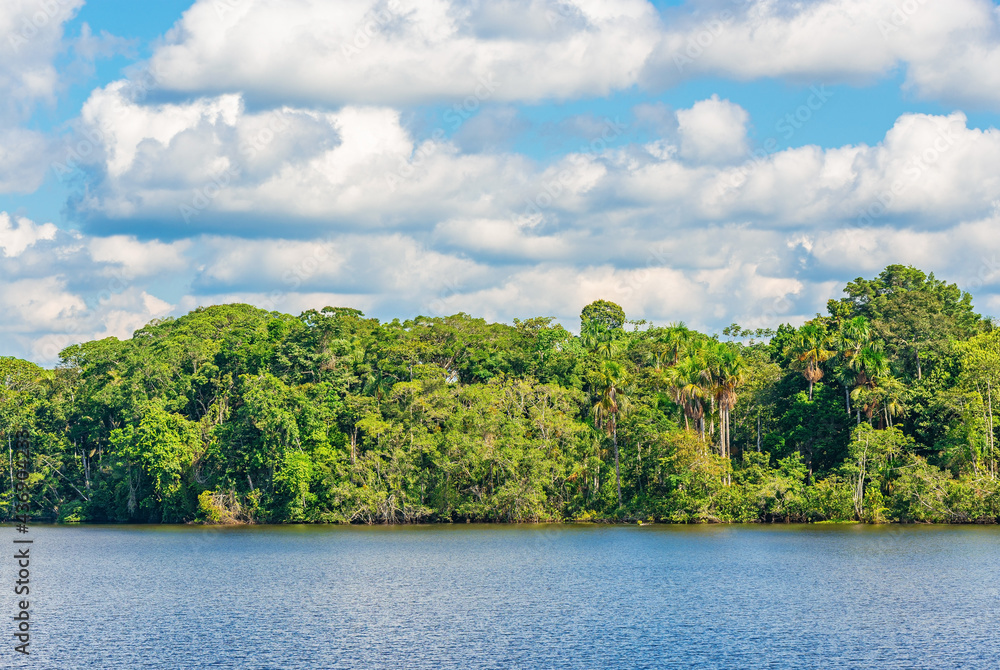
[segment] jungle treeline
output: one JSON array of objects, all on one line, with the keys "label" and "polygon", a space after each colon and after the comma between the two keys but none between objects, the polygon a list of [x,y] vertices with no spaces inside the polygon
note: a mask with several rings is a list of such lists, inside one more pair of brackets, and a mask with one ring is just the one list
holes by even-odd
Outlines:
[{"label": "jungle treeline", "polygon": [[[20,430],[29,433],[33,452],[26,486],[35,518],[60,522],[350,523],[507,522],[582,520],[693,522],[819,522],[823,521],[995,523],[1000,517],[995,415],[1000,403],[1000,328],[974,311],[970,294],[915,268],[893,265],[874,278],[851,281],[827,311],[799,327],[747,330],[735,324],[713,337],[681,325],[629,321],[620,306],[602,299],[583,308],[578,337],[547,316],[494,324],[466,315],[381,322],[351,308],[329,307],[293,316],[235,304],[198,309],[180,318],[153,321],[125,341],[109,338],[68,347],[53,370],[11,357],[0,358],[0,432],[10,445]],[[0,483],[0,516],[12,517],[14,467]]]}]

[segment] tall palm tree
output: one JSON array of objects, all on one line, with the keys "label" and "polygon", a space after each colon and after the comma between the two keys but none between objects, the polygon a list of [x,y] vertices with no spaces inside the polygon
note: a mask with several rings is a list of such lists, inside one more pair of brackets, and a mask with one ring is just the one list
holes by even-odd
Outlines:
[{"label": "tall palm tree", "polygon": [[809,382],[809,400],[813,400],[813,389],[815,382],[820,380],[824,375],[821,364],[834,355],[832,338],[825,328],[816,324],[807,324],[801,327],[794,340],[785,352],[802,368],[804,378]]},{"label": "tall palm tree", "polygon": [[620,418],[626,415],[631,409],[631,402],[624,389],[627,383],[627,374],[623,364],[613,360],[605,360],[601,363],[599,386],[599,398],[593,407],[595,425],[606,433],[612,439],[614,451],[617,499],[619,508],[622,504],[621,491],[619,453],[617,438],[617,426]]},{"label": "tall palm tree", "polygon": [[862,347],[851,361],[851,368],[857,372],[856,385],[861,386],[874,386],[878,380],[887,377],[891,371],[888,358],[885,354],[879,342],[872,342]]},{"label": "tall palm tree", "polygon": [[855,385],[857,375],[852,366],[852,362],[863,348],[871,341],[871,327],[869,321],[863,316],[857,316],[843,323],[839,331],[837,340],[838,350],[843,363],[839,370],[838,379],[845,389],[845,405],[847,414],[851,415],[850,392]]},{"label": "tall palm tree", "polygon": [[590,321],[584,325],[581,331],[581,340],[584,347],[604,360],[614,359],[622,353],[625,344],[624,340],[605,328],[598,321]]},{"label": "tall palm tree", "polygon": [[705,374],[706,366],[701,356],[684,358],[676,365],[667,370],[667,379],[673,399],[681,408],[684,414],[686,428],[690,429],[690,421],[696,422],[702,441],[705,435],[704,426],[705,404],[712,395],[707,383]]},{"label": "tall palm tree", "polygon": [[886,384],[891,377],[891,373],[889,361],[879,342],[872,342],[860,348],[849,364],[856,373],[856,387],[851,393],[851,397],[858,406],[858,423],[860,423],[860,415],[862,408],[867,418],[871,420],[880,403],[880,394],[875,391],[881,385]]},{"label": "tall palm tree", "polygon": [[695,339],[693,331],[689,330],[683,322],[677,322],[669,325],[664,332],[661,341],[666,347],[668,361],[671,366],[678,364],[680,360],[687,352],[689,346]]},{"label": "tall palm tree", "polygon": [[709,379],[715,402],[719,408],[720,422],[720,453],[727,458],[731,456],[730,414],[738,399],[736,390],[743,381],[746,369],[745,361],[739,354],[724,344],[718,343],[712,349],[705,376]]}]

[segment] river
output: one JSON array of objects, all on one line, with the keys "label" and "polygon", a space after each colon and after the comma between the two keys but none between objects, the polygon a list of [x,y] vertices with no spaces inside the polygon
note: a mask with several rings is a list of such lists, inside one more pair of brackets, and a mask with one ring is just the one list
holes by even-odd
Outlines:
[{"label": "river", "polygon": [[[253,527],[99,526],[31,527],[31,668],[93,668],[311,668],[997,668],[1000,659],[1000,527],[814,525],[810,526],[715,526],[465,525],[452,526],[372,527],[264,526]],[[16,599],[6,587],[7,648],[0,659],[14,659],[10,632]],[[15,561],[9,556],[2,563],[6,583],[12,583]],[[4,526],[8,547],[18,534]]]}]

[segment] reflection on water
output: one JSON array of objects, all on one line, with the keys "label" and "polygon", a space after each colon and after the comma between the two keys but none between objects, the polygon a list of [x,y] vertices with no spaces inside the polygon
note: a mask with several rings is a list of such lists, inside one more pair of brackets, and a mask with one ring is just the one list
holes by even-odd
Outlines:
[{"label": "reflection on water", "polygon": [[404,527],[32,527],[32,667],[43,668],[675,668],[995,668],[1000,657],[1000,527],[731,526],[458,526]]}]

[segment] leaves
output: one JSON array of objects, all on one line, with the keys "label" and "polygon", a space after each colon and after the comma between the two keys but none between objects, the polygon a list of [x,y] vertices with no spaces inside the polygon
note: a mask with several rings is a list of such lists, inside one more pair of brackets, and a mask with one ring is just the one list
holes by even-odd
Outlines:
[{"label": "leaves", "polygon": [[[599,300],[583,308],[579,338],[547,316],[496,324],[465,314],[380,322],[348,307],[327,307],[294,317],[238,304],[203,308],[179,318],[153,321],[125,341],[109,338],[68,347],[54,371],[11,358],[0,358],[0,435],[27,428],[34,435],[36,459],[27,485],[50,519],[101,521],[311,522],[528,521],[602,518],[686,521],[863,520],[976,520],[997,517],[996,391],[1000,383],[1000,336],[957,288],[914,269],[892,265],[876,278],[848,283],[845,299],[830,302],[830,317],[817,317],[798,327],[726,328],[727,343],[677,323],[660,327],[627,319],[620,305]],[[0,484],[0,508],[10,509],[12,477]]]}]

